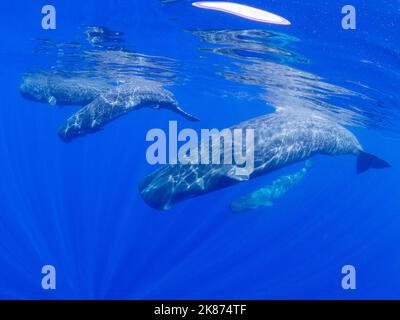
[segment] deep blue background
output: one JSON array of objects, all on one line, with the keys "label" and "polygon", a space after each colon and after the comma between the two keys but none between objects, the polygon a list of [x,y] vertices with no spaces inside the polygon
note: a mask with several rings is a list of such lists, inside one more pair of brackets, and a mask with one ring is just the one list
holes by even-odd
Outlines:
[{"label": "deep blue background", "polygon": [[[41,8],[45,2],[15,0],[0,3],[1,54],[0,155],[0,298],[127,298],[131,299],[146,298],[298,298],[307,299],[400,298],[400,266],[399,127],[400,27],[399,1],[351,1],[357,9],[357,30],[346,31],[341,28],[341,7],[347,3],[329,0],[243,1],[283,15],[293,23],[290,27],[264,25],[224,14],[193,8],[188,0],[165,4],[158,1],[113,1],[109,0],[51,1],[57,10],[57,30],[45,31],[41,29]],[[290,192],[272,207],[241,215],[231,213],[228,204],[244,193],[298,167],[286,168],[269,176],[181,203],[168,212],[158,213],[145,205],[137,190],[138,181],[155,168],[147,164],[145,134],[152,127],[166,128],[169,120],[179,120],[180,129],[193,125],[167,111],[139,110],[109,125],[103,131],[64,145],[57,137],[57,128],[76,108],[72,107],[58,108],[23,100],[19,93],[20,76],[37,63],[32,54],[34,38],[49,38],[55,41],[67,41],[76,36],[85,25],[102,25],[125,32],[128,41],[136,51],[146,54],[167,56],[180,61],[180,71],[187,79],[171,88],[183,107],[203,120],[195,128],[222,128],[269,111],[260,100],[246,100],[220,94],[221,85],[253,94],[254,88],[223,81],[216,76],[212,58],[222,66],[224,61],[212,55],[196,69],[201,41],[186,29],[246,29],[257,28],[290,34],[301,40],[294,49],[311,62],[301,66],[304,70],[318,74],[333,83],[346,86],[349,80],[366,84],[377,90],[392,123],[386,123],[377,118],[370,122],[372,128],[352,128],[365,148],[392,163],[393,168],[356,175],[354,157],[318,157],[316,165],[299,187]],[[41,266],[52,263],[57,269],[57,289],[52,291],[41,290]],[[357,268],[357,291],[344,291],[341,287],[341,266],[351,264]],[[360,112],[374,112],[359,104]],[[360,60],[374,61],[372,65],[361,64]]]}]

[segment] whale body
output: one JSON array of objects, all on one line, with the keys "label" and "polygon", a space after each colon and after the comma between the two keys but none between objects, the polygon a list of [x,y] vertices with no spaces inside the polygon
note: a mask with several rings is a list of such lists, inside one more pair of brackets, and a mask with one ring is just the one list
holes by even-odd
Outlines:
[{"label": "whale body", "polygon": [[[316,114],[301,114],[278,112],[246,121],[230,128],[231,131],[238,128],[245,129],[254,129],[254,171],[246,178],[250,179],[278,169],[296,162],[305,160],[317,154],[322,154],[334,156],[350,154],[357,157],[357,172],[360,173],[371,168],[384,168],[390,166],[387,162],[365,152],[356,137],[348,130],[337,123]],[[145,202],[152,207],[159,210],[166,210],[176,203],[183,200],[229,186],[244,180],[232,174],[235,163],[230,165],[222,164],[187,164],[165,165],[147,176],[142,180],[139,186],[140,193]]]},{"label": "whale body", "polygon": [[252,210],[263,207],[273,206],[274,201],[279,199],[301,182],[304,178],[312,166],[308,159],[302,169],[296,172],[288,175],[284,175],[278,178],[271,183],[241,197],[230,204],[231,210],[235,212],[242,212]]},{"label": "whale body", "polygon": [[173,93],[163,87],[157,82],[137,77],[133,77],[123,84],[116,84],[104,79],[82,77],[68,78],[58,75],[39,73],[30,73],[23,76],[20,91],[23,97],[34,101],[48,103],[52,105],[76,105],[84,107],[71,116],[59,130],[58,134],[64,142],[68,142],[80,136],[100,130],[104,125],[129,112],[144,107],[168,109],[180,114],[187,119],[193,121],[198,121],[198,119],[181,109]]},{"label": "whale body", "polygon": [[71,116],[59,130],[58,134],[63,141],[68,142],[77,137],[100,130],[104,125],[129,112],[144,107],[167,109],[172,110],[180,114],[189,120],[196,121],[197,119],[180,108],[177,101],[171,92],[163,88],[157,83],[150,81],[145,81],[141,80],[121,85],[99,96],[83,108]]},{"label": "whale body", "polygon": [[64,77],[59,75],[48,73],[38,73],[27,73],[23,75],[20,87],[20,92],[23,97],[29,100],[38,102],[47,103],[53,105],[66,106],[70,105],[83,106],[91,102],[103,93],[115,87],[112,83],[103,79],[84,77]]}]

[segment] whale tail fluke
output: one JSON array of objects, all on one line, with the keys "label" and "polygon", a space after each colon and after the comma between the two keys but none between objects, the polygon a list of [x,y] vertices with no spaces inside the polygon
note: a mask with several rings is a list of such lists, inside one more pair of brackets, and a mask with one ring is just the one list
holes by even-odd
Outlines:
[{"label": "whale tail fluke", "polygon": [[358,174],[362,173],[372,168],[377,169],[381,169],[391,167],[391,165],[390,164],[374,155],[361,151],[358,156],[357,159],[357,174]]}]

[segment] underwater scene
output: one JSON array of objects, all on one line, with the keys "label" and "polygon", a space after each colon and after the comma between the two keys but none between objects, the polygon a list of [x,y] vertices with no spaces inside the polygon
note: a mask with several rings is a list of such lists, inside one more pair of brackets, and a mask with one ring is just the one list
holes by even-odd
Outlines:
[{"label": "underwater scene", "polygon": [[205,1],[173,0],[53,0],[49,3],[17,0],[1,2],[1,40],[0,177],[0,299],[252,299],[256,300],[297,299],[400,299],[400,1],[276,0]]}]

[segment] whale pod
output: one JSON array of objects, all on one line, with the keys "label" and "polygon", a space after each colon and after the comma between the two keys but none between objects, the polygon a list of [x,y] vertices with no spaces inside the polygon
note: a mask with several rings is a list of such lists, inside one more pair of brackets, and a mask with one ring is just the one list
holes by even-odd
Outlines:
[{"label": "whale pod", "polygon": [[181,115],[191,121],[198,121],[198,119],[185,111],[180,107],[172,92],[165,89],[158,82],[144,79],[139,77],[132,77],[127,83],[117,85],[103,79],[83,77],[65,77],[49,73],[27,73],[22,78],[20,89],[21,95],[27,99],[59,106],[70,105],[85,106],[74,114],[63,124],[58,133],[60,138],[66,143],[78,137],[101,130],[106,124],[134,110],[144,107],[169,109]]}]

